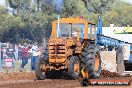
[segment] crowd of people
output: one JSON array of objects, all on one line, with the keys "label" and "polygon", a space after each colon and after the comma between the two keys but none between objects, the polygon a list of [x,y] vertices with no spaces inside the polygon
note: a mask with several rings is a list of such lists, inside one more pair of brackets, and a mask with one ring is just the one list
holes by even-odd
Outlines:
[{"label": "crowd of people", "polygon": [[35,70],[35,62],[37,58],[38,60],[38,58],[44,51],[44,47],[38,46],[36,42],[34,43],[31,45],[32,44],[27,44],[27,43],[15,45],[8,43],[6,47],[2,47],[1,49],[1,53],[3,68],[5,64],[4,63],[5,59],[10,58],[12,58],[13,61],[12,62],[14,67],[14,61],[17,60],[21,60],[21,64],[20,69],[21,67],[20,71],[23,71],[24,68],[29,61],[30,58],[31,60],[31,70]]}]

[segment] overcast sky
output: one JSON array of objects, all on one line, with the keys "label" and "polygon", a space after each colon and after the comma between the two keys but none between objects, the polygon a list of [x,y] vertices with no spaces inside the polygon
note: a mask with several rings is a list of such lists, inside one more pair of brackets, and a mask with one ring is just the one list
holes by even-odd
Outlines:
[{"label": "overcast sky", "polygon": [[[0,5],[4,5],[5,4],[5,0],[0,0]],[[131,3],[132,3],[132,0],[123,0]]]}]

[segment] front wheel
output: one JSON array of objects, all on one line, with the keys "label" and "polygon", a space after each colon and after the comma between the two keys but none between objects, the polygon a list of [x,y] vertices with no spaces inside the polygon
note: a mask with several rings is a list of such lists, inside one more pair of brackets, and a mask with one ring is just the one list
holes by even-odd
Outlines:
[{"label": "front wheel", "polygon": [[46,67],[47,65],[46,60],[41,57],[42,58],[38,58],[36,61],[35,66],[35,71],[37,79],[42,80],[44,80],[46,78],[46,74],[47,70]]},{"label": "front wheel", "polygon": [[76,56],[71,56],[69,59],[68,69],[68,73],[71,78],[76,79],[79,77],[80,71],[80,62],[78,57]]}]

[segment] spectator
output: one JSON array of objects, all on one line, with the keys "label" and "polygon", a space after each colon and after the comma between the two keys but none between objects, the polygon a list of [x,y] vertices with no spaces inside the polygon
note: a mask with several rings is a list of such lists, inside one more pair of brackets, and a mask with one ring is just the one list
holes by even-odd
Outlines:
[{"label": "spectator", "polygon": [[4,48],[1,47],[1,58],[2,62],[1,60],[2,67],[4,67],[4,61],[5,57],[4,59],[5,53],[6,52]]},{"label": "spectator", "polygon": [[14,61],[15,57],[14,52],[13,45],[9,44],[9,45],[6,51],[7,58],[11,58],[12,60],[12,64],[14,68]]},{"label": "spectator", "polygon": [[38,60],[38,54],[39,50],[36,42],[35,42],[31,49],[32,54],[31,61],[31,70],[35,70],[35,62],[37,58]]},{"label": "spectator", "polygon": [[15,45],[15,59],[18,60],[18,45]]},{"label": "spectator", "polygon": [[32,45],[28,44],[28,50],[29,48],[28,54],[29,52],[29,58],[33,57],[32,56],[32,49],[31,51]]},{"label": "spectator", "polygon": [[22,55],[22,47],[20,43],[18,46],[18,60],[20,60]]},{"label": "spectator", "polygon": [[23,49],[22,47],[22,62],[20,71],[21,71],[25,68],[24,67],[28,62],[28,48],[25,42]]},{"label": "spectator", "polygon": [[6,54],[9,58],[10,57],[14,58],[14,50],[12,45],[11,46],[11,43],[7,49]]},{"label": "spectator", "polygon": [[1,47],[1,57],[3,60],[4,56],[4,48]]},{"label": "spectator", "polygon": [[39,46],[38,56],[41,56],[44,51],[43,52],[43,47],[41,46]]}]

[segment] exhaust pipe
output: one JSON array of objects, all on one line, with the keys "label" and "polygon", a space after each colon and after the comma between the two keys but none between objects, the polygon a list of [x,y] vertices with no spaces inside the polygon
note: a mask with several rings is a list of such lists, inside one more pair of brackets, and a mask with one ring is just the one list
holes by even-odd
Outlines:
[{"label": "exhaust pipe", "polygon": [[59,26],[60,15],[58,15],[58,21],[57,32],[57,37],[59,37],[59,31],[60,27],[59,29],[60,24]]}]

